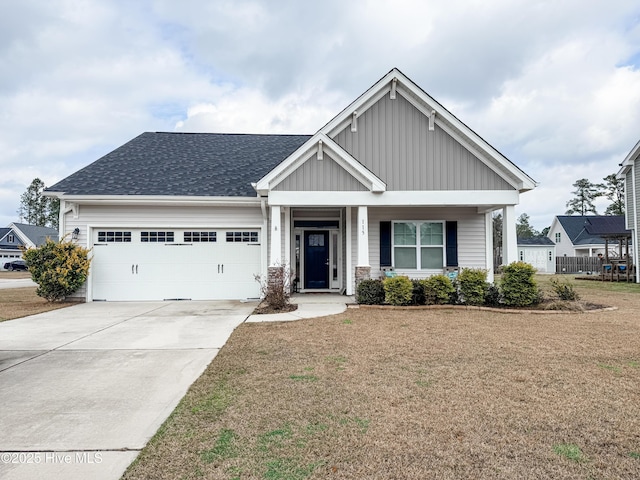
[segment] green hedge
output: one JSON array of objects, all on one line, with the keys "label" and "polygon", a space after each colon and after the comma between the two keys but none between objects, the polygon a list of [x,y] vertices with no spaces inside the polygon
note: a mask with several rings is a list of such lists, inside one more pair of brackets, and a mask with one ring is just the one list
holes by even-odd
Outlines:
[{"label": "green hedge", "polygon": [[396,306],[410,305],[412,301],[413,291],[413,283],[407,276],[397,276],[396,277],[386,278],[383,283],[385,294],[385,303]]},{"label": "green hedge", "polygon": [[385,292],[382,280],[376,279],[368,279],[360,282],[356,290],[356,300],[359,304],[370,305],[379,305],[384,303],[385,299]]},{"label": "green hedge", "polygon": [[534,276],[536,270],[529,264],[523,262],[514,262],[508,265],[502,267],[503,274],[500,283],[500,288],[503,304],[510,306],[528,306],[540,303],[542,298],[541,293],[535,281]]},{"label": "green hedge", "polygon": [[449,277],[442,275],[434,275],[421,281],[424,286],[425,297],[426,299],[426,304],[432,305],[434,304],[438,305],[450,303],[453,295],[455,295],[455,289]]},{"label": "green hedge", "polygon": [[483,305],[485,302],[485,297],[488,287],[486,270],[480,269],[465,268],[458,274],[457,281],[461,302],[467,305]]}]

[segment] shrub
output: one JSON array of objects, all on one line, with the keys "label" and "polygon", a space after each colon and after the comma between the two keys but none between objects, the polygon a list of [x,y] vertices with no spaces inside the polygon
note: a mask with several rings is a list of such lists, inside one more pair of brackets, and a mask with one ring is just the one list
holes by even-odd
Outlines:
[{"label": "shrub", "polygon": [[265,303],[275,310],[281,310],[286,309],[290,306],[291,283],[290,285],[291,271],[286,265],[277,265],[274,267],[269,267],[270,270],[274,268],[265,279],[259,275],[253,276],[260,284],[263,301]]},{"label": "shrub", "polygon": [[437,304],[437,305],[449,303],[451,302],[451,298],[455,293],[455,289],[450,279],[444,275],[434,275],[422,281],[424,288],[425,296],[427,304]]},{"label": "shrub", "polygon": [[368,279],[360,282],[357,287],[356,292],[356,300],[359,304],[370,305],[380,305],[384,303],[385,299],[385,292],[382,280],[378,279]]},{"label": "shrub", "polygon": [[79,289],[85,282],[88,274],[90,263],[88,256],[90,251],[70,241],[63,240],[58,242],[48,239],[39,247],[26,250],[23,255],[31,274],[32,280],[38,284],[36,293],[50,302],[61,301]]},{"label": "shrub", "polygon": [[488,285],[486,280],[487,276],[487,270],[467,268],[469,269],[464,269],[458,274],[457,281],[462,303],[469,305],[481,305],[485,303],[485,297]]},{"label": "shrub", "polygon": [[502,301],[502,297],[498,286],[492,283],[487,285],[485,296],[485,305],[493,307],[497,307],[501,305]]},{"label": "shrub", "polygon": [[397,277],[386,278],[383,283],[385,294],[385,303],[396,306],[411,305],[413,290],[413,285],[410,279],[405,276],[395,276]]},{"label": "shrub", "polygon": [[580,299],[578,294],[575,290],[573,284],[567,281],[562,281],[552,277],[551,282],[550,282],[554,291],[560,300],[575,301]]},{"label": "shrub", "polygon": [[503,272],[500,284],[501,292],[504,304],[510,306],[526,306],[538,304],[541,300],[541,294],[534,279],[535,270],[530,264],[523,262],[514,262],[503,267]]},{"label": "shrub", "polygon": [[412,297],[412,305],[425,305],[426,301],[424,288],[423,281],[414,279],[410,281],[412,281],[413,288]]}]

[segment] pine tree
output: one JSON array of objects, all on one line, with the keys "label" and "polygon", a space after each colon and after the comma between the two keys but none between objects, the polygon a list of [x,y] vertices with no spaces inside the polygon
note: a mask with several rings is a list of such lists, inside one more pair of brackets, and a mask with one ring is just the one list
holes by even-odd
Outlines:
[{"label": "pine tree", "polygon": [[601,190],[603,186],[599,184],[593,184],[587,179],[578,179],[573,185],[576,189],[571,193],[576,196],[566,203],[567,209],[566,214],[569,215],[577,214],[583,216],[589,213],[597,214],[594,202],[595,199],[603,194]]},{"label": "pine tree", "polygon": [[603,186],[604,191],[603,195],[612,202],[605,211],[605,215],[625,215],[624,182],[617,178],[616,174],[611,174],[603,178],[605,182]]},{"label": "pine tree", "polygon": [[43,195],[45,184],[41,179],[35,178],[20,197],[20,206],[17,212],[21,221],[31,225],[58,227],[59,199],[50,198]]},{"label": "pine tree", "polygon": [[530,224],[530,218],[528,214],[524,213],[518,217],[516,224],[516,233],[518,238],[529,238],[536,237],[540,235]]}]

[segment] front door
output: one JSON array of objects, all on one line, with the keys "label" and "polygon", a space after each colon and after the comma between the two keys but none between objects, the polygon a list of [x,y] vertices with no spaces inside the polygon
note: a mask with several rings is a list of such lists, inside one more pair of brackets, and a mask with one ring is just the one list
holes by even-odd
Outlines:
[{"label": "front door", "polygon": [[304,289],[329,289],[329,231],[304,231]]}]

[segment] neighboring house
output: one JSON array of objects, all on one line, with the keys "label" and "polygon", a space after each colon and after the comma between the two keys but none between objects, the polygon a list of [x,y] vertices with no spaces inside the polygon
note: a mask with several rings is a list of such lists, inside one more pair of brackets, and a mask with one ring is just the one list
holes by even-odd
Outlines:
[{"label": "neighboring house", "polygon": [[[624,180],[625,192],[625,225],[631,232],[631,241],[633,245],[638,245],[640,240],[639,231],[640,221],[639,217],[640,211],[640,140],[632,149],[621,164],[621,168],[617,175],[619,179]],[[640,259],[640,253],[634,248],[633,259],[633,264],[637,266]],[[636,282],[640,283],[640,273],[635,268]]]},{"label": "neighboring house", "polygon": [[502,209],[504,221],[503,236],[505,263],[518,260],[514,208],[521,194],[536,187],[533,180],[398,70],[393,69],[313,135],[262,135],[145,133],[49,188],[47,194],[61,199],[61,235],[79,229],[78,242],[93,249],[93,262],[86,288],[77,294],[89,300],[232,299],[258,297],[260,293],[254,274],[265,276],[283,265],[290,266],[302,292],[339,292],[353,295],[358,280],[379,277],[386,268],[417,279],[442,272],[447,268],[486,268],[492,280],[492,211]]},{"label": "neighboring house", "polygon": [[45,242],[47,238],[58,239],[58,231],[52,228],[16,223],[11,223],[7,228],[0,228],[0,269],[3,269],[4,264],[13,260],[22,258],[22,252],[21,248],[31,248],[39,246]]},{"label": "neighboring house", "polygon": [[[556,246],[556,256],[595,257],[599,254],[612,257],[621,257],[620,247],[618,242],[606,239],[607,236],[617,233],[621,235],[626,232],[624,216],[607,216],[591,215],[583,216],[561,215],[554,218],[547,236]],[[625,254],[624,247],[621,254]]]},{"label": "neighboring house", "polygon": [[555,273],[556,269],[556,262],[555,243],[547,237],[533,237],[531,238],[518,238],[518,260],[531,264],[539,273]]}]

